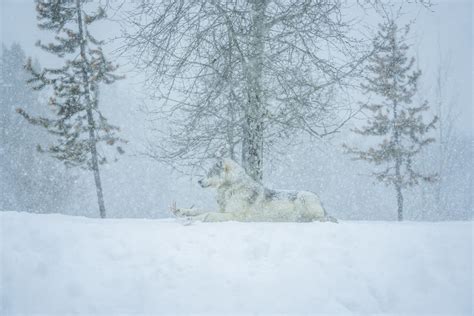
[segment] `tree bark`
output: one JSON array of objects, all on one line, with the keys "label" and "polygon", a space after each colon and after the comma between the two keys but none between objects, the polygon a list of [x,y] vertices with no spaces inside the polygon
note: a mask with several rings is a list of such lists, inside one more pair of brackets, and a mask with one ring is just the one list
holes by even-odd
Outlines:
[{"label": "tree bark", "polygon": [[393,106],[394,112],[393,110],[394,116],[394,139],[396,148],[395,169],[395,185],[397,200],[397,207],[398,221],[403,221],[403,197],[401,188],[402,184],[401,171],[401,167],[402,159],[400,153],[400,136],[398,127],[397,122],[398,115],[397,108],[397,102],[394,102]]},{"label": "tree bark", "polygon": [[101,219],[106,217],[106,213],[101,182],[96,144],[97,140],[96,141],[95,129],[96,131],[95,122],[93,116],[93,103],[90,94],[89,80],[88,71],[86,67],[87,61],[82,17],[81,0],[76,0],[76,6],[78,17],[78,23],[80,42],[80,55],[83,60],[82,67],[82,74],[84,85],[84,93],[87,105],[87,115],[89,134],[89,143],[91,155],[91,162],[94,175],[100,215]]},{"label": "tree bark", "polygon": [[247,173],[256,181],[261,182],[263,178],[263,161],[264,115],[264,97],[262,89],[265,27],[265,13],[268,2],[256,0],[253,4],[253,15],[252,19],[253,27],[253,34],[251,40],[251,53],[246,66],[246,71],[248,103],[246,108],[243,129],[242,152],[242,164]]},{"label": "tree bark", "polygon": [[394,186],[396,187],[397,203],[397,207],[398,221],[403,221],[403,196],[401,187],[398,183]]}]

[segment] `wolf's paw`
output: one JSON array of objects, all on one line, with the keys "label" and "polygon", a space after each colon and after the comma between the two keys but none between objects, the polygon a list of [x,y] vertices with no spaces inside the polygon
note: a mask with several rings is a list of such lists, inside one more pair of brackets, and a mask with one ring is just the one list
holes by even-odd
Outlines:
[{"label": "wolf's paw", "polygon": [[172,209],[171,211],[174,216],[177,217],[181,217],[185,216],[181,213],[180,209]]},{"label": "wolf's paw", "polygon": [[191,225],[196,221],[193,218],[189,217],[183,217],[179,219],[179,221],[183,226],[187,226]]},{"label": "wolf's paw", "polygon": [[189,208],[178,208],[180,209],[176,209],[176,216],[182,216],[180,217],[187,216],[195,216],[199,214],[195,209]]},{"label": "wolf's paw", "polygon": [[183,213],[182,215],[181,209],[177,208],[176,203],[174,200],[173,202],[169,208],[170,212],[176,217],[183,217],[184,215]]},{"label": "wolf's paw", "polygon": [[185,217],[189,216],[186,211],[187,210],[183,209],[176,208],[171,210],[172,214],[176,217]]},{"label": "wolf's paw", "polygon": [[184,217],[195,216],[199,214],[200,214],[198,210],[193,208],[194,207],[188,208],[177,208],[176,206],[176,202],[172,202],[174,203],[170,206],[170,210],[173,215],[177,217]]}]

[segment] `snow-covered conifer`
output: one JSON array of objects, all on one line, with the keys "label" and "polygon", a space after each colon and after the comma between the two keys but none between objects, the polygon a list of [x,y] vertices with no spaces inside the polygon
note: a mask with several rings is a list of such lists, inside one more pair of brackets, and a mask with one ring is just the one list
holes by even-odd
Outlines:
[{"label": "snow-covered conifer", "polygon": [[57,141],[44,150],[63,162],[68,166],[78,166],[93,171],[98,199],[99,208],[101,218],[106,216],[99,169],[99,164],[105,163],[106,159],[98,150],[98,144],[102,142],[117,148],[118,152],[122,154],[122,148],[118,144],[123,141],[115,135],[118,128],[108,123],[106,119],[99,110],[99,87],[101,83],[110,84],[120,78],[113,72],[118,68],[107,60],[102,51],[103,42],[93,37],[89,30],[91,24],[105,17],[105,11],[101,6],[94,12],[87,12],[85,0],[36,0],[36,6],[39,29],[51,31],[55,34],[55,42],[45,44],[40,41],[36,44],[44,50],[61,58],[64,62],[62,66],[57,68],[45,68],[38,72],[32,67],[31,58],[25,66],[33,76],[29,81],[35,89],[39,90],[48,87],[53,91],[48,102],[54,113],[53,117],[32,117],[24,109],[17,109],[30,123],[44,127],[49,132],[56,136]]},{"label": "snow-covered conifer", "polygon": [[432,182],[436,180],[436,175],[423,174],[415,169],[413,164],[423,147],[435,141],[429,134],[430,130],[436,128],[437,116],[426,123],[423,117],[429,108],[427,101],[414,105],[412,99],[417,91],[417,83],[422,71],[413,70],[415,58],[409,58],[406,37],[409,27],[400,30],[394,19],[388,19],[380,27],[374,42],[376,52],[369,60],[367,82],[362,86],[366,93],[374,95],[378,102],[364,105],[363,109],[370,115],[366,126],[354,129],[354,132],[363,136],[373,137],[378,141],[375,145],[365,149],[355,148],[345,145],[347,151],[357,159],[364,160],[381,167],[373,173],[377,180],[395,187],[398,210],[398,220],[403,220],[403,189],[411,186],[418,185],[421,181]]}]

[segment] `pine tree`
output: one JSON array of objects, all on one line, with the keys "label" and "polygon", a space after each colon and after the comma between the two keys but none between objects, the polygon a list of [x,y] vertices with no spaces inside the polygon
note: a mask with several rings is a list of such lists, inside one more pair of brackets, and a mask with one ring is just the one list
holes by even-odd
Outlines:
[{"label": "pine tree", "polygon": [[426,175],[414,170],[413,161],[425,146],[435,141],[434,137],[429,137],[429,132],[436,127],[437,117],[433,118],[428,124],[424,122],[423,115],[429,108],[427,101],[419,105],[413,104],[412,98],[417,91],[417,82],[421,74],[421,70],[412,70],[415,59],[407,57],[409,48],[406,42],[406,36],[409,31],[408,25],[404,30],[399,30],[394,20],[390,19],[381,25],[374,43],[376,53],[369,59],[367,83],[362,87],[366,93],[375,95],[381,100],[379,102],[362,106],[371,114],[366,126],[354,129],[355,133],[365,136],[377,137],[380,142],[367,149],[352,148],[345,145],[347,151],[357,159],[364,160],[385,168],[373,172],[373,176],[379,181],[395,188],[398,210],[398,221],[403,220],[403,189],[411,186],[418,185],[421,181],[432,182],[436,180],[436,175]]},{"label": "pine tree", "polygon": [[99,143],[104,142],[109,145],[115,146],[119,153],[123,152],[118,144],[124,141],[116,136],[117,127],[109,124],[99,109],[99,83],[110,84],[121,78],[113,73],[118,68],[106,59],[101,48],[103,42],[94,38],[89,31],[89,25],[105,17],[105,11],[100,6],[97,11],[92,13],[85,13],[85,0],[36,0],[36,6],[39,29],[55,32],[55,42],[44,44],[40,41],[36,44],[46,51],[64,60],[62,67],[56,68],[45,68],[41,71],[36,71],[32,66],[31,58],[26,65],[26,69],[31,73],[32,77],[29,81],[37,91],[49,86],[53,92],[49,100],[49,104],[54,113],[54,117],[32,117],[22,109],[17,109],[30,123],[41,126],[57,137],[57,141],[46,150],[39,148],[40,150],[49,152],[52,156],[62,161],[68,166],[77,166],[93,171],[100,213],[103,219],[106,215],[99,169],[99,164],[106,163],[106,158],[100,154],[97,147]]}]

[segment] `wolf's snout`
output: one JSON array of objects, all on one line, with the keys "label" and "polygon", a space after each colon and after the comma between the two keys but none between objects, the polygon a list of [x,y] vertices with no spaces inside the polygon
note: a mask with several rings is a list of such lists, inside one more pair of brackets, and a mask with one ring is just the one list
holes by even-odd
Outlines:
[{"label": "wolf's snout", "polygon": [[203,182],[202,184],[203,180],[204,179],[200,179],[199,181],[198,179],[198,184],[201,186],[203,186]]}]

